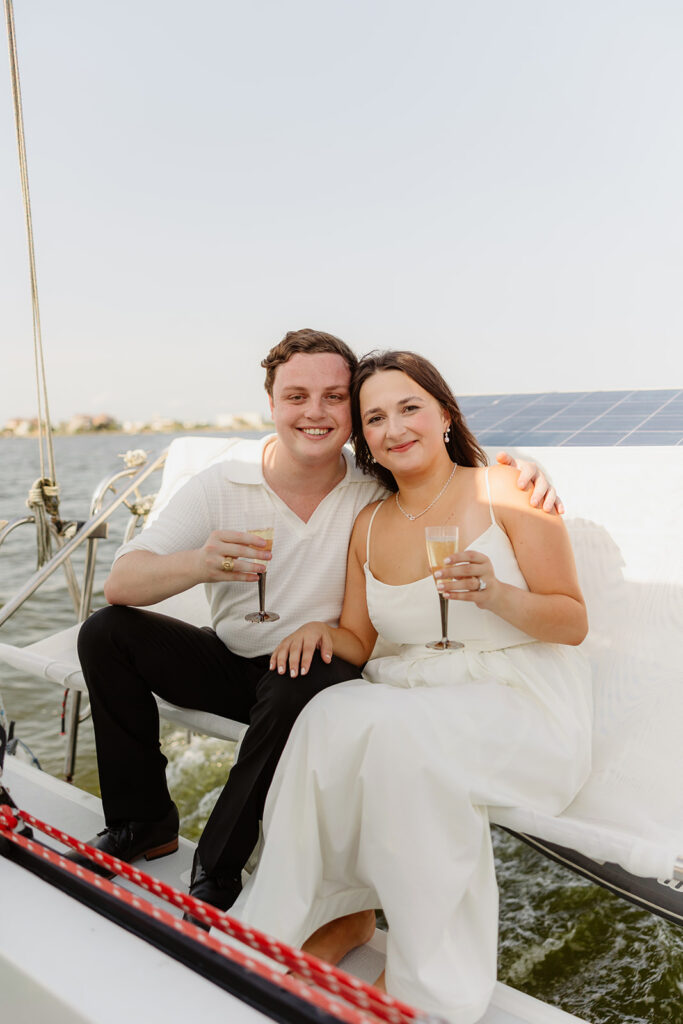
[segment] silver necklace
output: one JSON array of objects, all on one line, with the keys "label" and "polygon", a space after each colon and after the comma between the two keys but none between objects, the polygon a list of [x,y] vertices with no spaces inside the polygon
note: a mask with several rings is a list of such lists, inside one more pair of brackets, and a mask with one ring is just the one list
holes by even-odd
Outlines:
[{"label": "silver necklace", "polygon": [[445,492],[449,485],[455,473],[458,464],[455,463],[449,477],[441,490],[427,507],[417,514],[412,514],[408,512],[401,506],[398,495],[398,492],[395,493],[395,498],[396,504],[400,512],[408,519],[413,521],[419,518],[432,508],[433,506]]}]

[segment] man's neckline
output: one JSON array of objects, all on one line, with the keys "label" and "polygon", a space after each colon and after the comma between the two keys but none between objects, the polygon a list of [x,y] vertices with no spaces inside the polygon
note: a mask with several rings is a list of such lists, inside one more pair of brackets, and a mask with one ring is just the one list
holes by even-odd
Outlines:
[{"label": "man's neckline", "polygon": [[[264,481],[275,494],[282,496],[281,492],[285,494],[302,493],[296,486],[291,483],[294,475],[278,473],[274,465],[267,466],[267,460],[270,448],[272,458],[275,454],[272,450],[272,446],[278,443],[278,435],[274,434],[265,439],[261,454],[261,471]],[[343,449],[339,453],[340,462],[337,462],[335,476],[330,475],[327,486],[321,486],[319,490],[313,490],[310,494],[311,500],[319,494],[317,505],[339,485],[348,480],[352,464],[347,452]],[[310,482],[316,469],[302,466],[300,478],[302,482]]]}]

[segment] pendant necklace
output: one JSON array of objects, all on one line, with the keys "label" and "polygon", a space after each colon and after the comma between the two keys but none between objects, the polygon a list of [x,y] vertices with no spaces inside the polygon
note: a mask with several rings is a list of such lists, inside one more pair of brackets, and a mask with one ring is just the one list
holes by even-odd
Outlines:
[{"label": "pendant necklace", "polygon": [[413,521],[419,518],[432,508],[434,504],[438,501],[445,492],[449,485],[459,464],[455,463],[449,477],[441,490],[431,502],[420,512],[416,514],[412,514],[408,512],[401,506],[397,491],[395,497],[396,504],[400,512],[408,519]]}]

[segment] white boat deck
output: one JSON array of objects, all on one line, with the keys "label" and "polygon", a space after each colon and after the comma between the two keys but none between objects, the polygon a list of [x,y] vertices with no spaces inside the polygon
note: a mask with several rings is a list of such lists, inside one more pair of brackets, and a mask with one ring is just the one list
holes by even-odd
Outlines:
[{"label": "white boat deck", "polygon": [[[33,1024],[39,1020],[57,1024],[118,1024],[123,1019],[144,1020],[149,1024],[193,1019],[220,1019],[228,1013],[231,1021],[246,1024],[263,1019],[263,1015],[157,949],[8,860],[0,856],[0,891],[3,895],[0,922],[0,984],[4,1019],[13,1024]],[[10,756],[6,760],[3,780],[18,806],[81,839],[88,839],[102,827],[100,800],[29,766]],[[499,983],[492,1002],[480,1024],[587,1024],[578,1018]],[[182,838],[176,854],[151,862],[141,864],[153,876],[187,891],[194,844]],[[349,955],[341,966],[362,979],[371,982],[383,969],[385,935],[378,930],[370,943]],[[145,891],[141,895],[177,916],[181,911]],[[124,888],[135,889],[132,883],[117,879]],[[214,929],[212,935],[230,941]]]}]

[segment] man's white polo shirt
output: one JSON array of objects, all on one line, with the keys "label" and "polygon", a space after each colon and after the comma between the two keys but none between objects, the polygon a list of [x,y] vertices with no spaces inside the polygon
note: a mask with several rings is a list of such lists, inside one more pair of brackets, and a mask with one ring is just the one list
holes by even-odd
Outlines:
[{"label": "man's white polo shirt", "polygon": [[233,582],[205,584],[214,628],[223,642],[236,653],[248,657],[271,653],[280,640],[304,623],[314,620],[337,625],[343,599],[348,545],[354,520],[364,506],[387,493],[380,484],[357,469],[351,450],[343,449],[347,472],[338,485],[323,499],[307,523],[302,521],[267,484],[263,476],[262,459],[264,447],[274,435],[258,440],[237,439],[225,459],[196,474],[174,495],[158,517],[135,538],[117,551],[116,558],[133,550],[148,550],[162,555],[202,547],[212,530],[245,530],[274,527],[273,557],[267,572],[266,608],[281,615],[279,621],[268,623],[247,623],[245,614],[258,610],[257,583]]}]

